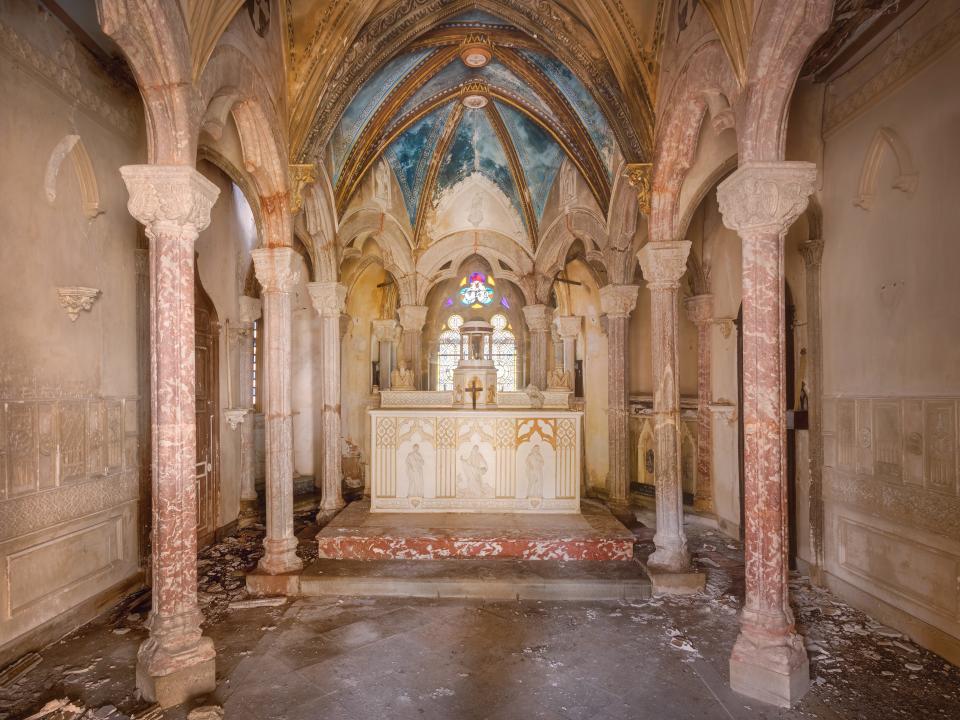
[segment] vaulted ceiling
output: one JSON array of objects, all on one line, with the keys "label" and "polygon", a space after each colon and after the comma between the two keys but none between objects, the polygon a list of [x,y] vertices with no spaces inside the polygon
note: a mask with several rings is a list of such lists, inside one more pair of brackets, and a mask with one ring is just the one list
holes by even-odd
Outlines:
[{"label": "vaulted ceiling", "polygon": [[616,141],[608,120],[592,95],[574,73],[536,40],[495,15],[476,10],[460,14],[426,32],[381,67],[360,88],[343,113],[330,138],[328,157],[339,209],[343,209],[380,156],[385,158],[399,183],[411,224],[418,235],[429,213],[447,193],[475,173],[483,176],[497,187],[515,208],[534,243],[550,189],[565,156],[574,163],[601,208],[608,205]]}]

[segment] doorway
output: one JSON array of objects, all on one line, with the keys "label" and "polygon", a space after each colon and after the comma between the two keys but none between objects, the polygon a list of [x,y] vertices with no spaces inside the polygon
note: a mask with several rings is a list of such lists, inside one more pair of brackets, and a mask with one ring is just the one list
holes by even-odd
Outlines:
[{"label": "doorway", "polygon": [[195,319],[196,405],[196,462],[197,536],[198,548],[204,548],[215,540],[219,491],[219,431],[218,418],[219,396],[219,326],[218,317],[213,303],[203,287],[195,261],[194,283]]}]

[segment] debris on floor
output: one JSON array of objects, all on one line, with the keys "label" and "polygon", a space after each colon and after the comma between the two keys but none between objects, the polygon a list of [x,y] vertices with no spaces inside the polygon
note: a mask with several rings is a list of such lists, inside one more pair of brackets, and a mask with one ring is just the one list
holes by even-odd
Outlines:
[{"label": "debris on floor", "polygon": [[0,674],[0,687],[4,687],[15,683],[32,670],[42,662],[42,657],[36,653],[28,653],[6,667]]}]

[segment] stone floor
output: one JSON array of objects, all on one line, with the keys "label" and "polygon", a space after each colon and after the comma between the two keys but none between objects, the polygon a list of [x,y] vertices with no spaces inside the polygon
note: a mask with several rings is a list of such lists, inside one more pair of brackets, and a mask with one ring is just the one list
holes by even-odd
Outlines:
[{"label": "stone floor", "polygon": [[[207,618],[206,629],[218,648],[218,690],[204,701],[222,705],[227,720],[408,718],[456,720],[477,718],[629,720],[803,718],[872,720],[878,718],[960,718],[960,671],[798,577],[792,583],[799,621],[808,638],[813,687],[799,706],[788,712],[748,701],[726,688],[726,662],[736,633],[743,574],[741,546],[714,531],[690,528],[691,541],[700,566],[709,572],[706,593],[695,597],[627,602],[481,602],[360,598],[310,598],[273,607],[231,608],[230,602],[243,599],[242,570],[256,561],[260,531],[250,530],[204,552],[201,568],[201,601]],[[143,717],[149,708],[135,696],[133,668],[137,646],[146,635],[142,625],[145,596],[139,595],[42,653],[43,661],[11,687],[0,688],[0,718],[25,718],[53,698],[69,698],[77,712],[47,715],[51,719]],[[649,529],[636,527],[639,555],[650,552]],[[308,562],[316,556],[308,539],[300,547]],[[300,538],[315,537],[302,516]],[[166,715],[183,718],[186,708]]]}]

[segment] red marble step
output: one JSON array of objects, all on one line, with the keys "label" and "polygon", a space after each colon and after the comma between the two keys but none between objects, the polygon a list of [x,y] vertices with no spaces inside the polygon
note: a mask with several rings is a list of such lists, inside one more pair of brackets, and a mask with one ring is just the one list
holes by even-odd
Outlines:
[{"label": "red marble step", "polygon": [[370,514],[365,503],[355,503],[340,514],[317,535],[318,555],[321,559],[359,560],[500,559],[594,561],[629,561],[633,559],[634,536],[604,508],[590,508],[580,515],[521,517],[489,514],[424,516],[406,513]]}]

